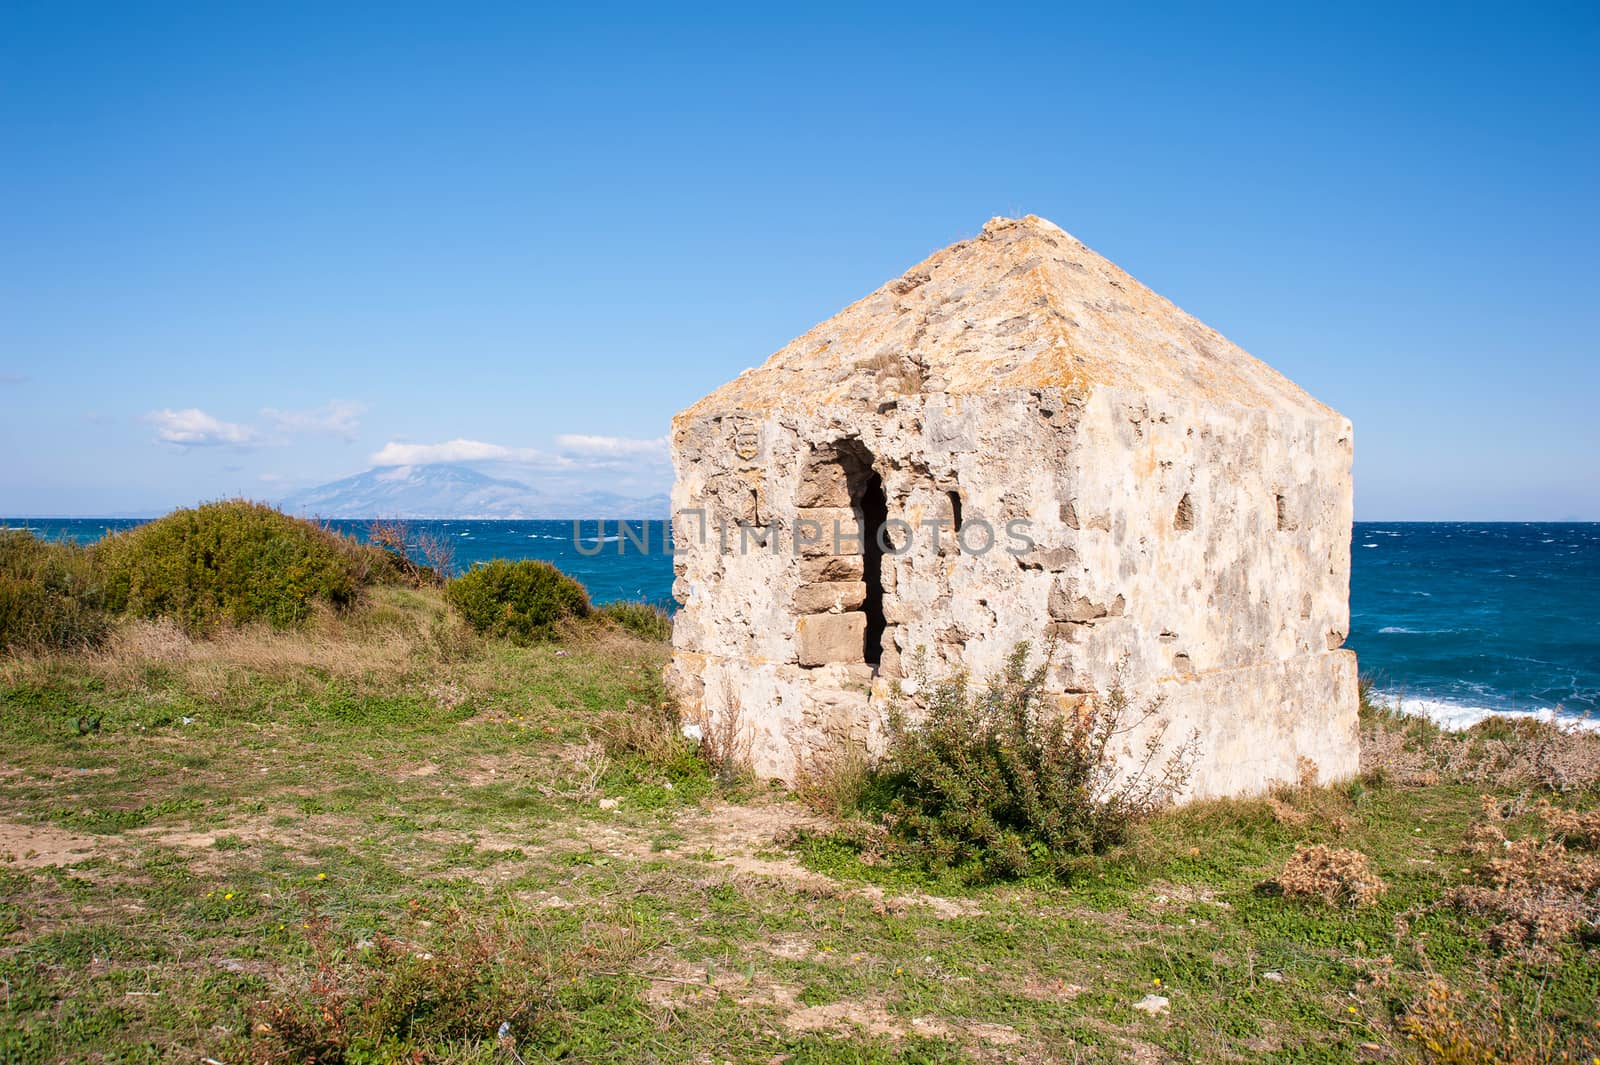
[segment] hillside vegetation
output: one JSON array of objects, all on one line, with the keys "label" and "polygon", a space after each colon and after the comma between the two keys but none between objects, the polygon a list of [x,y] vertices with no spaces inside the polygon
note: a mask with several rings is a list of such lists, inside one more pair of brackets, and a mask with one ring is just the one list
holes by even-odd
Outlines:
[{"label": "hillside vegetation", "polygon": [[[457,611],[480,631],[522,643],[554,638],[569,620],[587,616],[591,608],[584,588],[545,562],[496,560],[458,576],[447,571],[453,556],[432,536],[413,537],[404,522],[373,521],[367,542],[248,500],[228,500],[178,510],[161,518],[106,537],[91,546],[42,540],[25,530],[0,530],[0,649],[45,650],[91,649],[101,644],[118,618],[168,619],[196,637],[260,621],[279,630],[301,626],[320,611],[349,612],[361,606],[370,589],[380,586],[441,586]],[[636,628],[653,610],[642,604],[612,604],[606,611],[616,621]]]},{"label": "hillside vegetation", "polygon": [[196,634],[222,625],[261,621],[280,628],[302,623],[320,605],[345,610],[355,604],[361,589],[391,574],[384,553],[262,504],[231,500],[178,511],[157,520],[106,537],[90,550],[101,578],[105,605],[112,611],[144,617],[169,617]]},{"label": "hillside vegetation", "polygon": [[76,545],[47,543],[23,531],[0,530],[0,652],[10,648],[61,649],[99,644],[110,628],[103,610],[103,595],[87,550]]},{"label": "hillside vegetation", "polygon": [[[181,606],[151,619],[97,598],[92,557],[5,542],[0,571],[101,619],[96,638],[13,645],[0,669],[0,1062],[578,1062],[1589,1061],[1600,1052],[1600,738],[1496,721],[1459,736],[1375,706],[1364,709],[1364,774],[1333,789],[1295,780],[1260,798],[1137,810],[1110,830],[1077,817],[1071,796],[1097,785],[1093,765],[1066,765],[1076,785],[1025,817],[998,799],[969,828],[954,821],[953,798],[979,775],[926,787],[967,744],[945,735],[880,768],[843,749],[794,793],[752,779],[739,763],[737,737],[694,736],[660,686],[667,653],[660,616],[636,605],[560,619],[524,647],[473,627],[443,590],[361,575],[344,604],[318,592],[300,615],[192,624]],[[1019,755],[1001,730],[982,733],[984,757],[1056,778],[1047,728]],[[181,529],[151,538],[169,558],[205,559]],[[293,589],[345,587],[311,564]],[[913,814],[937,822],[936,836],[905,836]],[[950,714],[972,714],[974,703],[951,692]],[[303,539],[282,558],[322,551]],[[914,804],[896,774],[924,792]]]}]

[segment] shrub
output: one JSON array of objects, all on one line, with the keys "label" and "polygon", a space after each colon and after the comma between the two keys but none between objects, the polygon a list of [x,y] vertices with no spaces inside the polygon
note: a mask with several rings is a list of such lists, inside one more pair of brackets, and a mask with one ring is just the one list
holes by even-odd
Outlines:
[{"label": "shrub", "polygon": [[1569,850],[1600,851],[1600,808],[1581,811],[1559,808],[1547,800],[1541,800],[1536,808],[1539,817]]},{"label": "shrub", "polygon": [[532,560],[512,561],[497,559],[470,571],[446,585],[446,598],[476,630],[522,645],[555,637],[558,625],[569,618],[587,616],[591,610],[585,587],[547,562]]},{"label": "shrub", "polygon": [[13,649],[62,650],[98,645],[110,628],[101,607],[102,596],[87,550],[73,543],[44,541],[25,530],[0,531],[0,650]]},{"label": "shrub", "polygon": [[511,916],[479,921],[458,910],[428,915],[413,903],[400,937],[378,933],[366,944],[338,934],[327,917],[313,917],[305,923],[315,969],[305,991],[287,991],[251,1006],[250,1060],[261,1065],[325,1062],[444,1060],[428,1052],[429,1044],[448,1043],[484,1056],[522,1044],[537,1046],[544,1026],[558,1009],[557,989],[585,971],[579,963],[608,960],[600,944],[586,957],[552,952],[544,947],[542,929]]},{"label": "shrub", "polygon": [[456,571],[454,543],[444,533],[424,527],[416,528],[403,519],[378,519],[368,523],[367,542],[385,551],[398,576],[406,583],[418,587],[444,585]]},{"label": "shrub", "polygon": [[1592,1061],[1596,1059],[1596,1038],[1586,1025],[1563,1025],[1539,1014],[1531,1018],[1508,1003],[1500,989],[1492,986],[1463,992],[1434,977],[1421,1000],[1412,1004],[1398,1023],[1409,1044],[1402,1059],[1432,1065],[1544,1065],[1548,1063]]},{"label": "shrub", "polygon": [[598,607],[597,614],[643,639],[664,642],[670,640],[672,635],[672,619],[670,614],[659,606],[641,601],[617,601]]},{"label": "shrub", "polygon": [[1600,734],[1565,723],[1526,716],[1489,718],[1461,732],[1445,730],[1432,721],[1388,707],[1363,714],[1360,753],[1363,774],[1404,787],[1431,786],[1439,783],[1485,785],[1501,788],[1528,788],[1557,793],[1584,793],[1600,786]]},{"label": "shrub", "polygon": [[341,609],[355,604],[361,586],[385,574],[388,566],[379,552],[310,522],[291,517],[267,505],[233,499],[176,511],[156,521],[105,538],[91,550],[104,576],[107,604],[111,609],[147,617],[170,616],[191,632],[206,632],[226,623],[264,622],[286,628],[304,621],[319,602]]},{"label": "shrub", "polygon": [[1510,841],[1500,825],[1503,814],[1492,801],[1486,801],[1484,816],[1474,821],[1467,831],[1462,851],[1483,861],[1474,871],[1476,882],[1456,887],[1447,898],[1460,910],[1496,921],[1487,931],[1488,941],[1497,949],[1543,959],[1562,941],[1593,936],[1600,928],[1600,856],[1590,853],[1600,839],[1600,811],[1564,809],[1542,799],[1534,809],[1545,830]]},{"label": "shrub", "polygon": [[1357,851],[1317,845],[1298,847],[1274,880],[1286,897],[1320,900],[1330,904],[1368,905],[1382,895],[1388,886],[1375,873],[1367,856]]},{"label": "shrub", "polygon": [[[960,675],[932,687],[922,725],[910,728],[901,706],[891,707],[888,750],[879,780],[891,797],[886,814],[892,847],[928,867],[960,867],[974,877],[988,879],[1017,876],[1036,871],[1062,871],[1070,857],[1099,852],[1123,840],[1132,822],[1170,803],[1185,785],[1198,748],[1193,736],[1157,765],[1166,726],[1157,720],[1159,700],[1135,716],[1119,681],[1109,692],[1068,713],[1041,706],[1051,656],[1030,670],[1026,642],[1012,652],[1004,669],[978,692]],[[1120,766],[1111,748],[1116,739],[1147,724],[1151,725],[1141,762]]]}]

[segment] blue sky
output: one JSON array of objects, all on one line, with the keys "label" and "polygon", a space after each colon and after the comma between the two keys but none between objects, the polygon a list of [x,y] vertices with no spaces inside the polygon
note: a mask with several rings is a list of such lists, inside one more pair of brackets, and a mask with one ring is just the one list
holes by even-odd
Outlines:
[{"label": "blue sky", "polygon": [[1600,519],[1600,332],[1599,83],[1600,17],[1592,5],[1380,7],[954,6],[681,9],[566,5],[8,4],[0,12],[0,514],[91,515],[157,510],[232,493],[272,498],[385,461],[487,456],[533,476],[647,494],[670,478],[658,443],[672,414],[836,310],[997,214],[1043,214],[1345,413],[1356,423],[1358,519]]}]

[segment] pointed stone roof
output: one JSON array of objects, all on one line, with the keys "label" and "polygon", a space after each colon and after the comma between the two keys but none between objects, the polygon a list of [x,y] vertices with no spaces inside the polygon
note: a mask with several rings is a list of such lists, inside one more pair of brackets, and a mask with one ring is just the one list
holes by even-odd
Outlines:
[{"label": "pointed stone roof", "polygon": [[994,218],[977,238],[952,244],[814,328],[679,415],[680,420],[737,409],[754,410],[879,402],[884,396],[919,391],[969,394],[1002,389],[1059,388],[1082,395],[1101,385],[1200,397],[1220,405],[1267,407],[1326,417],[1334,413],[1271,368],[1148,288],[1049,221],[1032,215],[1020,219]]}]

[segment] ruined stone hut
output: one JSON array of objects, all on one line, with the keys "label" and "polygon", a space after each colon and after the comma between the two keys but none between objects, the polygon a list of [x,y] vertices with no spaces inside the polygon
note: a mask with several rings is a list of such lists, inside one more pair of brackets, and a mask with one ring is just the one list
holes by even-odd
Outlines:
[{"label": "ruined stone hut", "polygon": [[[693,718],[742,735],[757,773],[790,780],[846,741],[880,747],[885,703],[919,655],[933,679],[963,669],[980,678],[995,672],[1018,641],[1058,641],[1050,695],[1064,709],[1106,691],[1122,662],[1126,691],[1138,701],[1161,695],[1169,743],[1199,732],[1200,750],[1190,796],[1240,794],[1297,777],[1300,758],[1312,759],[1325,780],[1357,771],[1357,662],[1342,646],[1348,627],[1352,428],[1347,420],[1048,221],[993,219],[977,236],[936,253],[676,416],[672,432],[676,618],[669,681]],[[1128,752],[1141,750],[1143,736],[1126,736]]]}]

